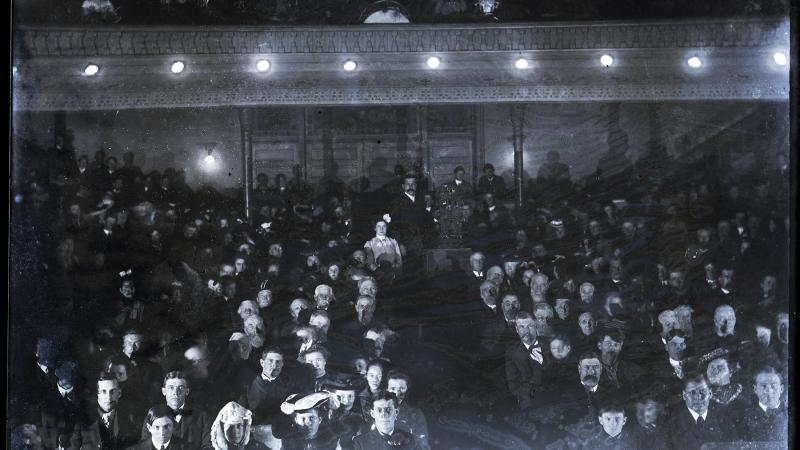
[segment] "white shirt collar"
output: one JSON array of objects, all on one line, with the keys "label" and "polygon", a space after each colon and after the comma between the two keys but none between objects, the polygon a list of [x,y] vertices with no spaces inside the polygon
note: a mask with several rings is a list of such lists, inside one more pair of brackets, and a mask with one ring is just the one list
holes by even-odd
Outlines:
[{"label": "white shirt collar", "polygon": [[106,235],[111,235],[111,231],[107,229],[104,228],[103,231]]},{"label": "white shirt collar", "polygon": [[459,180],[454,180],[456,185],[457,185],[457,186],[462,184],[464,182]]},{"label": "white shirt collar", "polygon": [[496,209],[496,205],[494,205],[488,208],[489,211],[494,211]]},{"label": "white shirt collar", "polygon": [[691,409],[687,407],[695,422],[697,422],[698,418],[698,417],[702,417],[705,421],[706,420],[708,412],[708,410],[705,411],[702,415],[697,413]]},{"label": "white shirt collar", "polygon": [[524,340],[523,342],[522,342],[526,349],[531,349],[529,348],[539,346],[538,339],[531,344],[532,345],[525,344]]},{"label": "white shirt collar", "polygon": [[79,171],[80,173],[84,173],[86,170],[85,166],[84,168],[79,167]]},{"label": "white shirt collar", "polygon": [[674,367],[677,367],[681,365],[681,361],[675,360],[670,357],[669,360],[670,365]]},{"label": "white shirt collar", "polygon": [[473,274],[477,277],[483,277],[483,272],[477,271],[473,271]]},{"label": "white shirt collar", "polygon": [[497,307],[497,305],[485,305],[488,307],[493,311],[496,311]]},{"label": "white shirt collar", "polygon": [[725,288],[720,288],[721,291],[725,294],[729,294],[731,291]]},{"label": "white shirt collar", "polygon": [[37,363],[37,364],[42,372],[45,374],[48,374],[49,372],[49,370],[47,366],[45,365],[43,365],[38,362]]},{"label": "white shirt collar", "polygon": [[153,445],[156,449],[167,448],[169,447],[170,441],[167,441],[167,442],[163,444],[159,444],[156,442],[154,437],[151,437],[151,441]]},{"label": "white shirt collar", "polygon": [[667,343],[666,339],[663,337],[661,337],[661,340],[664,345],[668,344]]},{"label": "white shirt collar", "polygon": [[406,192],[403,193],[413,202],[415,202],[415,196],[413,196],[409,194]]},{"label": "white shirt collar", "polygon": [[[592,393],[596,393],[597,389],[598,389],[599,383],[597,385],[596,383],[594,387],[588,388]],[[583,386],[586,387],[588,387],[584,384]]]},{"label": "white shirt collar", "polygon": [[264,374],[262,372],[261,376],[264,381],[271,382],[275,381],[278,378],[270,378]]},{"label": "white shirt collar", "polygon": [[63,389],[60,385],[57,385],[60,395],[61,393],[62,398],[64,397],[73,391],[74,388],[71,388],[68,390]]}]

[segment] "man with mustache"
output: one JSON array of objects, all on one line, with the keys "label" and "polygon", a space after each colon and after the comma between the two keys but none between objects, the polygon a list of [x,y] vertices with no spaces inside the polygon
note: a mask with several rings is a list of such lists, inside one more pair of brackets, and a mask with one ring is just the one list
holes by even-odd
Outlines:
[{"label": "man with mustache", "polygon": [[392,203],[389,214],[389,219],[394,230],[395,237],[405,248],[406,269],[412,273],[419,268],[420,261],[414,259],[420,257],[426,235],[434,228],[425,209],[425,203],[421,194],[417,192],[417,179],[412,175],[406,175],[403,180],[402,191]]},{"label": "man with mustache", "polygon": [[543,390],[545,382],[545,372],[550,356],[546,348],[549,348],[549,343],[544,343],[538,338],[536,320],[526,311],[521,311],[516,314],[515,327],[520,340],[508,348],[505,359],[506,375],[509,390],[516,400],[519,407],[524,410],[532,407],[535,400]]}]

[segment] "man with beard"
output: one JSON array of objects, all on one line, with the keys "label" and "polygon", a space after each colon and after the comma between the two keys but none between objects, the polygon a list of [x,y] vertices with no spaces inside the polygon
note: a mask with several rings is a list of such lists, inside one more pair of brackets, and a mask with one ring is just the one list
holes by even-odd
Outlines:
[{"label": "man with beard", "polygon": [[280,406],[280,410],[284,414],[278,417],[273,426],[273,434],[276,438],[281,439],[281,448],[287,450],[304,450],[308,449],[325,450],[335,450],[340,438],[329,425],[322,420],[323,416],[322,408],[328,404],[332,394],[325,392],[316,392],[303,394],[291,394]]},{"label": "man with beard", "polygon": [[406,374],[398,370],[392,370],[387,375],[387,391],[394,394],[397,398],[399,409],[397,420],[397,425],[412,434],[420,444],[420,448],[424,450],[429,450],[427,422],[423,413],[420,409],[413,406],[408,403],[407,399],[410,386],[410,377]]},{"label": "man with beard", "polygon": [[279,337],[285,339],[294,336],[295,332],[294,332],[297,327],[304,325],[303,321],[301,319],[302,312],[309,310],[310,306],[308,300],[298,297],[291,301],[289,305],[289,312],[290,320],[283,324],[280,330]]},{"label": "man with beard", "polygon": [[516,314],[515,327],[520,340],[508,348],[505,359],[506,377],[508,388],[520,408],[525,410],[533,406],[533,402],[543,390],[545,382],[545,369],[548,363],[549,355],[543,349],[543,345],[550,345],[542,342],[538,339],[535,319],[526,311],[521,311]]},{"label": "man with beard", "polygon": [[[173,425],[172,435],[185,443],[189,447],[198,447],[210,445],[210,430],[211,422],[206,412],[191,405],[187,405],[187,401],[190,390],[187,378],[182,371],[171,371],[166,374],[161,391],[164,397],[168,411],[172,418]],[[151,428],[152,422],[148,424],[148,417],[142,427],[141,438],[144,441],[150,440],[152,433]]]},{"label": "man with beard", "polygon": [[741,438],[747,441],[775,441],[787,443],[789,422],[788,415],[788,406],[783,399],[784,384],[780,374],[773,366],[765,366],[757,370],[753,378],[752,386],[756,399],[740,411],[739,418],[736,422]]},{"label": "man with beard", "polygon": [[376,301],[374,297],[364,295],[360,295],[355,302],[355,308],[356,317],[347,321],[337,328],[335,324],[331,334],[331,339],[345,345],[354,345],[354,342],[361,339],[370,328],[382,324],[381,316],[376,313]]},{"label": "man with beard", "polygon": [[737,316],[734,308],[729,305],[720,305],[714,310],[713,319],[713,324],[700,331],[696,339],[698,348],[703,354],[711,356],[716,356],[727,354],[735,356],[741,345],[744,340],[736,330],[737,320]]},{"label": "man with beard", "polygon": [[352,253],[350,262],[345,272],[347,280],[351,282],[357,282],[363,278],[369,276],[370,272],[367,267],[367,257],[364,250],[358,249]]},{"label": "man with beard", "polygon": [[580,284],[579,289],[580,301],[576,303],[576,308],[580,313],[587,312],[595,313],[598,309],[597,300],[595,296],[595,286],[589,282],[584,282]]},{"label": "man with beard", "polygon": [[288,373],[284,369],[284,353],[278,346],[265,348],[260,358],[261,373],[255,377],[241,397],[239,403],[245,406],[253,412],[255,424],[271,424],[280,409],[280,405],[293,390],[294,385]]},{"label": "man with beard", "polygon": [[396,428],[398,413],[398,401],[396,396],[389,392],[382,392],[371,400],[369,410],[369,414],[374,421],[374,429],[358,436],[353,441],[355,450],[390,450],[394,449],[415,450],[422,450],[420,444],[412,434]]},{"label": "man with beard", "polygon": [[488,322],[485,326],[482,335],[480,350],[481,354],[487,359],[492,360],[498,357],[502,357],[506,347],[515,340],[516,335],[514,322],[517,314],[520,310],[520,303],[518,297],[513,294],[505,294],[501,301],[501,308],[502,314],[497,315],[495,319]]},{"label": "man with beard", "polygon": [[736,440],[736,434],[732,433],[732,428],[722,408],[710,403],[711,391],[703,374],[691,374],[684,378],[682,397],[684,402],[676,405],[670,415],[669,435],[673,449],[700,450],[706,442],[726,442]]},{"label": "man with beard", "polygon": [[323,284],[319,284],[314,290],[314,298],[315,308],[321,310],[327,310],[334,301],[335,303],[335,299],[333,296],[333,291],[330,286]]}]

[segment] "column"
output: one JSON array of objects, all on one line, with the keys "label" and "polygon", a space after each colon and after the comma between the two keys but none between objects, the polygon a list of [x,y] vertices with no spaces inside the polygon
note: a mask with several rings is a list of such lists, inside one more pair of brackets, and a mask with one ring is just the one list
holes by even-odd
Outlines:
[{"label": "column", "polygon": [[477,188],[477,184],[479,179],[482,168],[485,163],[485,144],[484,121],[484,104],[473,105],[473,130],[472,169],[472,182],[474,187]]},{"label": "column", "polygon": [[515,202],[517,207],[521,207],[523,203],[524,177],[523,158],[524,134],[524,125],[525,103],[511,106],[512,137],[514,152],[514,170]]},{"label": "column", "polygon": [[242,107],[239,111],[239,115],[241,130],[242,174],[244,201],[244,210],[246,218],[249,223],[252,219],[252,201],[251,197],[252,183],[252,170],[253,160],[252,137],[252,109]]},{"label": "column", "polygon": [[306,124],[307,118],[306,107],[299,107],[297,111],[297,131],[298,147],[300,166],[302,170],[302,181],[306,183],[308,182],[308,163],[307,156],[306,133]]}]

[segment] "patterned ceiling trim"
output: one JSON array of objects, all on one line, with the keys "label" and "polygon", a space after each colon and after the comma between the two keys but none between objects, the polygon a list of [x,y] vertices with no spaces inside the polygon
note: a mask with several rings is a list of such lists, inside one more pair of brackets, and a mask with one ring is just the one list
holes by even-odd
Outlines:
[{"label": "patterned ceiling trim", "polygon": [[524,50],[673,48],[789,46],[789,20],[775,19],[771,20],[727,20],[700,22],[611,23],[488,25],[413,25],[300,28],[189,28],[171,29],[135,28],[68,29],[48,28],[21,28],[15,40],[22,47],[18,49],[22,58],[72,56],[150,56],[157,55],[282,54],[379,53],[519,51]]},{"label": "patterned ceiling trim", "polygon": [[703,99],[730,100],[787,100],[789,84],[754,82],[727,84],[709,82],[701,84],[629,84],[608,86],[586,85],[519,87],[444,87],[411,89],[401,88],[334,89],[316,88],[304,90],[284,89],[254,90],[227,89],[199,92],[169,90],[131,93],[118,91],[73,93],[59,93],[55,95],[24,94],[14,96],[14,109],[19,110],[75,110],[228,106],[285,105],[365,105],[497,102],[608,101],[696,100]]}]

